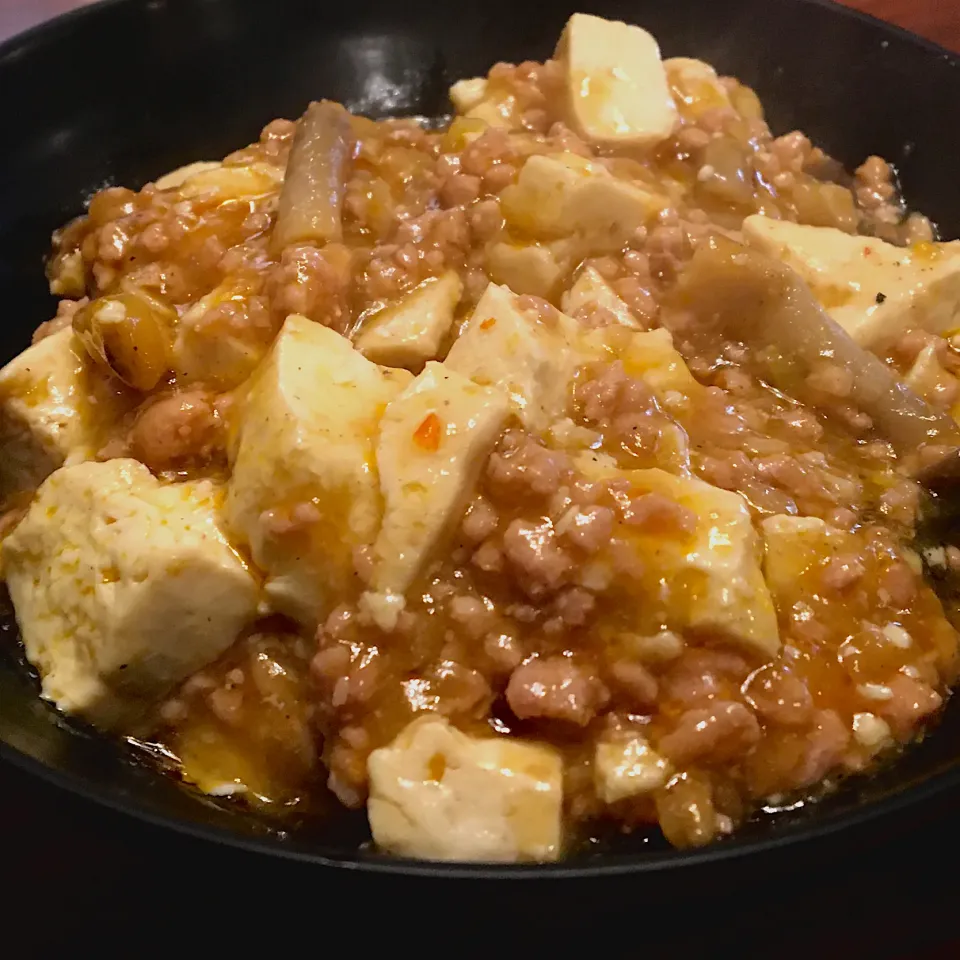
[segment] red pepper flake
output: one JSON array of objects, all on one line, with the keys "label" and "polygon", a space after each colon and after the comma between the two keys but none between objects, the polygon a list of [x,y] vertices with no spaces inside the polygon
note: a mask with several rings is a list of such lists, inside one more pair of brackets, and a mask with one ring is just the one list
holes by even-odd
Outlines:
[{"label": "red pepper flake", "polygon": [[421,449],[432,452],[439,448],[441,433],[441,421],[435,413],[430,413],[424,419],[413,434],[414,441]]},{"label": "red pepper flake", "polygon": [[479,323],[480,329],[485,330],[489,329],[495,325],[496,321],[495,317],[488,317]]},{"label": "red pepper flake", "polygon": [[864,256],[868,257],[872,255],[872,249],[869,247],[864,247]]}]

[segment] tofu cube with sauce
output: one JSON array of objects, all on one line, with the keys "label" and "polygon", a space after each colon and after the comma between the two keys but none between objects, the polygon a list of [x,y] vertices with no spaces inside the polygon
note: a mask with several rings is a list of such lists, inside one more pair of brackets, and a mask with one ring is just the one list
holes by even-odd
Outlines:
[{"label": "tofu cube with sauce", "polygon": [[425,859],[500,862],[557,860],[561,851],[562,759],[552,747],[505,737],[480,739],[464,734],[436,715],[427,715],[410,723],[389,746],[373,751],[368,760],[370,787],[368,813],[373,839],[380,848],[395,854]]},{"label": "tofu cube with sauce", "polygon": [[639,27],[578,12],[569,18],[554,56],[563,67],[566,108],[569,123],[577,133],[592,145],[612,147],[651,147],[670,136],[677,119],[677,110],[669,88],[658,44],[651,34]]},{"label": "tofu cube with sauce", "polygon": [[[497,387],[508,396],[513,411],[526,428],[536,433],[545,430],[554,421],[564,416],[569,398],[569,385],[580,359],[569,343],[562,322],[550,327],[533,311],[523,307],[515,294],[508,288],[490,283],[460,335],[451,348],[444,363],[445,368],[464,375],[480,385]],[[568,323],[575,326],[573,319],[565,318]]]},{"label": "tofu cube with sauce", "polygon": [[456,112],[462,117],[478,123],[480,132],[487,126],[510,130],[520,127],[520,119],[517,113],[517,99],[510,86],[503,83],[493,82],[484,77],[474,77],[461,80],[453,84],[448,91]]},{"label": "tofu cube with sauce", "polygon": [[540,243],[524,244],[509,242],[496,242],[488,248],[488,274],[494,282],[508,287],[517,294],[527,294],[547,299],[551,297],[564,273],[563,257],[559,260],[549,245]]},{"label": "tofu cube with sauce", "polygon": [[176,171],[157,182],[172,185],[182,199],[217,203],[233,200],[246,200],[265,195],[278,189],[284,180],[284,169],[261,160],[246,165],[217,163],[209,166],[205,164],[191,165],[189,172],[183,171],[184,176]]},{"label": "tofu cube with sauce", "polygon": [[643,329],[626,304],[593,266],[588,265],[583,269],[570,289],[563,295],[562,306],[565,313],[575,315],[581,311],[585,313],[594,310],[601,309],[607,311],[619,324],[635,330]]},{"label": "tofu cube with sauce", "polygon": [[308,624],[318,621],[350,588],[354,581],[353,548],[374,541],[381,519],[381,496],[375,461],[375,444],[380,418],[388,404],[411,378],[407,371],[383,369],[362,356],[349,341],[328,328],[297,315],[288,317],[272,348],[250,380],[240,407],[236,451],[225,510],[231,528],[250,548],[254,562],[268,574],[264,592],[275,609]]},{"label": "tofu cube with sauce", "polygon": [[516,99],[514,95],[503,89],[492,88],[488,82],[484,97],[464,112],[464,117],[471,121],[478,121],[489,126],[510,130],[515,127],[514,118]]},{"label": "tofu cube with sauce", "polygon": [[676,57],[664,61],[664,66],[670,88],[678,105],[681,114],[697,117],[706,111],[712,109],[730,109],[732,105],[729,94],[712,66],[700,60],[682,57]]},{"label": "tofu cube with sauce", "polygon": [[787,515],[774,515],[763,520],[761,526],[765,549],[764,570],[767,582],[774,596],[788,598],[802,591],[803,578],[809,570],[820,567],[828,562],[831,557],[850,548],[853,539],[849,533],[834,527],[815,517],[798,517]]},{"label": "tofu cube with sauce", "polygon": [[121,391],[120,387],[101,383],[86,352],[69,327],[47,337],[25,350],[0,370],[0,443],[4,448],[0,461],[0,495],[34,488],[64,462],[77,462],[93,456],[97,448],[98,426],[121,412]]},{"label": "tofu cube with sauce", "polygon": [[456,271],[449,271],[440,277],[427,279],[399,301],[377,312],[365,323],[355,341],[356,348],[369,360],[382,365],[419,371],[428,360],[436,359],[453,322],[454,312],[462,294],[463,285]]},{"label": "tofu cube with sauce", "polygon": [[619,324],[584,330],[577,339],[578,347],[584,357],[621,362],[627,375],[643,380],[660,401],[668,402],[679,397],[694,398],[704,389],[693,376],[682,356],[674,346],[672,334],[663,327],[648,331],[637,331]]},{"label": "tofu cube with sauce", "polygon": [[176,168],[157,178],[154,185],[158,190],[173,190],[179,187],[192,176],[218,169],[223,165],[220,161],[196,161]]},{"label": "tofu cube with sauce", "polygon": [[174,367],[178,382],[185,384],[200,382],[226,389],[235,387],[247,379],[267,351],[273,331],[268,325],[235,324],[230,313],[215,309],[227,305],[242,306],[257,288],[247,279],[235,277],[224,281],[189,307],[179,321],[173,347]]},{"label": "tofu cube with sauce", "polygon": [[957,395],[960,385],[954,375],[946,371],[939,361],[937,343],[930,343],[920,351],[903,380],[913,391],[935,406],[942,407],[944,403],[944,398],[950,398]]},{"label": "tofu cube with sauce", "polygon": [[832,227],[815,227],[753,215],[743,222],[743,234],[750,245],[792,267],[806,282],[821,305],[852,338],[867,348],[887,344],[908,330],[921,329],[934,334],[946,334],[960,328],[960,242],[915,244],[908,248],[897,247],[879,239],[851,235]]},{"label": "tofu cube with sauce", "polygon": [[384,502],[384,519],[374,546],[373,593],[364,598],[382,629],[391,629],[403,604],[403,594],[436,552],[448,531],[458,522],[485,459],[496,443],[511,409],[503,391],[478,385],[440,363],[430,362],[417,379],[389,405],[381,421],[376,456]]},{"label": "tofu cube with sauce", "polygon": [[599,162],[567,152],[529,157],[522,167],[516,183],[508,186],[500,194],[502,212],[509,226],[541,239],[575,236],[593,252],[619,250],[632,235],[667,205],[667,200],[637,183],[616,177]]},{"label": "tofu cube with sauce", "polygon": [[485,77],[473,77],[463,79],[454,83],[450,88],[449,93],[450,99],[458,113],[464,114],[481,103],[486,97],[488,82]]},{"label": "tofu cube with sauce", "polygon": [[691,528],[665,537],[660,530],[619,524],[617,536],[632,545],[644,571],[641,581],[649,614],[659,607],[665,626],[722,640],[767,660],[773,660],[781,647],[774,605],[761,571],[761,546],[746,503],[739,494],[718,488],[693,477],[677,476],[658,469],[620,470],[595,455],[583,454],[575,462],[590,480],[624,479],[630,483],[630,499],[648,493],[668,499],[687,511],[692,523]]},{"label": "tofu cube with sauce", "polygon": [[594,761],[594,771],[598,796],[607,804],[652,793],[665,785],[672,772],[669,762],[652,749],[644,736],[636,736],[631,738],[604,739],[597,744]]},{"label": "tofu cube with sauce", "polygon": [[117,459],[101,463],[88,462],[60,468],[44,482],[23,520],[4,541],[2,550],[6,577],[28,659],[40,672],[44,696],[65,712],[78,715],[100,727],[125,730],[172,687],[222,654],[257,613],[259,581],[223,534],[218,515],[224,492],[210,481],[162,484],[137,460]]}]

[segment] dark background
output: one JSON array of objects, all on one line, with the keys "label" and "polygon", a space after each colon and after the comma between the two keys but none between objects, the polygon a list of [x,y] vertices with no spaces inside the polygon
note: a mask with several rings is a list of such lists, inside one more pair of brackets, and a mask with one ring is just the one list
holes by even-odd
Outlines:
[{"label": "dark background", "polygon": [[10,957],[83,956],[253,956],[366,957],[376,954],[430,958],[488,957],[681,958],[769,958],[773,960],[853,958],[939,960],[960,957],[956,868],[960,854],[955,807],[948,805],[898,818],[851,839],[808,850],[798,862],[796,851],[759,859],[737,869],[596,881],[493,882],[435,881],[333,872],[220,847],[133,821],[63,793],[13,768],[0,768],[0,868],[5,878],[0,905]]},{"label": "dark background", "polygon": [[[928,38],[954,51],[960,51],[960,11],[956,0],[842,0],[846,5],[899,25]],[[0,40],[58,14],[87,4],[91,0],[0,0]]]},{"label": "dark background", "polygon": [[[61,954],[138,957],[165,954],[286,953],[368,955],[384,949],[426,955],[570,955],[607,953],[628,956],[817,958],[960,958],[960,886],[955,873],[960,857],[957,811],[950,800],[826,846],[759,859],[737,869],[587,882],[443,882],[337,873],[224,848],[142,824],[68,795],[14,768],[0,764],[0,917],[6,930],[0,955],[29,957]],[[960,3],[955,0],[852,0],[851,5],[906,27],[960,51]],[[0,0],[0,39],[56,13],[82,5],[83,0]]]}]

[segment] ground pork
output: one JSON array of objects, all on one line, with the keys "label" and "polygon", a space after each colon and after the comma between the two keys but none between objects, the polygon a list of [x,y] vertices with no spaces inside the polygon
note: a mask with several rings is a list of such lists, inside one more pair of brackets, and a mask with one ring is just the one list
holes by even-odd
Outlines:
[{"label": "ground pork", "polygon": [[521,719],[537,718],[562,721],[582,727],[586,725],[607,702],[608,694],[604,686],[592,673],[565,657],[551,657],[544,659],[533,659],[516,668],[511,675],[506,692],[507,701],[512,711]]},{"label": "ground pork", "polygon": [[673,730],[660,738],[658,749],[680,767],[699,760],[713,763],[729,761],[745,753],[759,741],[761,734],[760,728],[755,716],[744,704],[733,701],[716,700],[708,706],[694,708],[682,714]]},{"label": "ground pork", "polygon": [[554,590],[564,582],[573,566],[572,558],[557,542],[556,532],[549,520],[538,523],[516,519],[508,527],[503,536],[503,551],[506,558],[523,578],[525,589],[535,596],[545,591]]},{"label": "ground pork", "polygon": [[561,452],[550,450],[522,431],[512,430],[505,434],[496,451],[490,456],[486,469],[486,477],[489,490],[500,499],[511,502],[526,497],[542,497],[553,493],[569,475],[571,468],[569,458]]},{"label": "ground pork", "polygon": [[138,416],[130,434],[130,448],[133,456],[155,471],[167,470],[187,462],[208,459],[222,442],[221,423],[215,407],[213,395],[204,390],[194,389],[163,398],[146,406]]},{"label": "ground pork", "polygon": [[351,281],[351,252],[340,244],[328,244],[321,250],[309,244],[289,246],[284,250],[279,264],[270,272],[267,282],[267,290],[273,310],[283,317],[294,312],[343,332],[351,322],[348,301]]}]

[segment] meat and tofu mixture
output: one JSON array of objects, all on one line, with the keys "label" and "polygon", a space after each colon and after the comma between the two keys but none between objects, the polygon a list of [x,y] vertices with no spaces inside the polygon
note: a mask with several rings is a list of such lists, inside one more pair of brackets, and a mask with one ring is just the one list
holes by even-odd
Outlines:
[{"label": "meat and tofu mixture", "polygon": [[575,14],[547,63],[495,64],[487,76],[456,82],[450,123],[364,119],[329,101],[311,103],[298,121],[273,120],[255,143],[217,162],[193,163],[137,190],[110,186],[56,236],[47,271],[60,308],[0,375],[2,570],[43,696],[67,713],[160,751],[193,789],[276,814],[328,816],[332,801],[366,810],[375,847],[405,857],[494,861],[555,860],[598,824],[661,832],[678,848],[714,842],[757,811],[819,796],[849,774],[867,773],[924,732],[956,679],[958,637],[924,572],[960,568],[956,546],[921,550],[916,526],[937,503],[930,482],[953,468],[960,448],[960,243],[938,243],[929,220],[904,208],[891,166],[873,155],[851,175],[798,131],[774,136],[753,91],[696,59],[662,59],[655,39],[640,27]]}]

